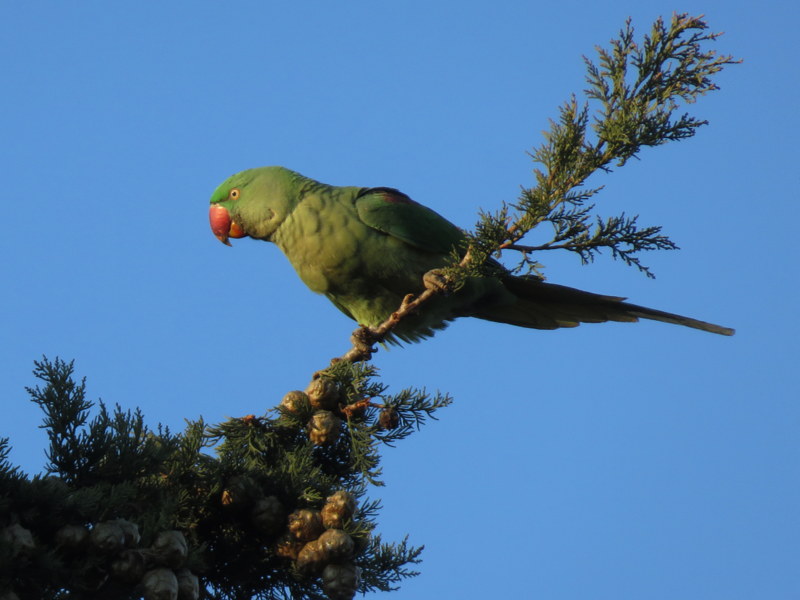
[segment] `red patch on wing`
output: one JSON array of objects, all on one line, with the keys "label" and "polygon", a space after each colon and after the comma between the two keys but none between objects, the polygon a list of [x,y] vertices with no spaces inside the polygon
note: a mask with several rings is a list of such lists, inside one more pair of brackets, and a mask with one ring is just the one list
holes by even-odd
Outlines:
[{"label": "red patch on wing", "polygon": [[405,194],[397,190],[391,189],[383,189],[383,196],[386,202],[392,203],[405,204],[418,204]]}]

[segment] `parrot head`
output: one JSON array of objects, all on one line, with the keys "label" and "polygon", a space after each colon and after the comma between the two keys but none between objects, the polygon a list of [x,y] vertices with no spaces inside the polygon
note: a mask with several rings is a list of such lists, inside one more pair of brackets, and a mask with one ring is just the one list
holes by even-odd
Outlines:
[{"label": "parrot head", "polygon": [[257,239],[268,240],[292,210],[298,198],[297,187],[298,174],[282,167],[261,167],[240,172],[230,177],[217,187],[210,200],[209,220],[212,232],[222,243],[230,246],[230,238],[252,237]]}]

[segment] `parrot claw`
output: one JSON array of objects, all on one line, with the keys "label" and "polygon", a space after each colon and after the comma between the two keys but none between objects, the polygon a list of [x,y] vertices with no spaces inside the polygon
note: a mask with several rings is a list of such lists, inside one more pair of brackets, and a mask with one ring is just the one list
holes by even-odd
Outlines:
[{"label": "parrot claw", "polygon": [[355,330],[351,336],[351,341],[353,346],[356,356],[351,356],[347,358],[353,362],[362,361],[367,361],[371,359],[373,353],[378,350],[372,345],[377,341],[373,332],[369,327],[361,326]]},{"label": "parrot claw", "polygon": [[434,269],[427,272],[423,275],[423,282],[426,289],[435,292],[446,294],[451,290],[451,279],[442,269]]}]

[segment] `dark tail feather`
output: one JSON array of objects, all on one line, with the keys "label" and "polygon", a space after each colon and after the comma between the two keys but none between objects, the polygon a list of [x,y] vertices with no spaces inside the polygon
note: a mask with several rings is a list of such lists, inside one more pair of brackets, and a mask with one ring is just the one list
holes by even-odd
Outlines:
[{"label": "dark tail feather", "polygon": [[576,326],[583,322],[593,323],[610,321],[635,322],[642,318],[680,325],[722,335],[734,335],[733,329],[679,315],[624,302],[624,298],[596,294],[561,285],[546,283],[533,278],[517,277],[506,277],[503,281],[506,288],[518,298],[517,302],[509,305],[480,308],[474,316],[483,319],[538,329],[551,329]]},{"label": "dark tail feather", "polygon": [[622,302],[621,305],[625,307],[629,314],[636,317],[680,325],[722,335],[731,336],[735,334],[735,329],[722,326],[680,315],[657,310],[628,303]]}]

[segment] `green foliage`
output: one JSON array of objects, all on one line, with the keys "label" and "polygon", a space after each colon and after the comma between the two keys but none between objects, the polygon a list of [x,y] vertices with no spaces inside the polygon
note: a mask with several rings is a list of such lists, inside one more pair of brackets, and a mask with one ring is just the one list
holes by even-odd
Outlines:
[{"label": "green foliage", "polygon": [[48,472],[77,487],[87,487],[99,482],[110,484],[128,482],[131,476],[150,472],[172,452],[177,442],[166,430],[155,437],[146,427],[140,410],[124,411],[117,405],[111,414],[103,403],[99,401],[99,414],[88,422],[89,412],[93,404],[85,398],[85,380],[78,385],[72,380],[73,362],[66,363],[57,358],[53,364],[45,359],[35,363],[34,376],[48,383],[45,388],[26,388],[33,401],[41,407],[45,414],[43,426],[47,431],[50,442]]},{"label": "green foliage", "polygon": [[[371,484],[381,486],[379,465],[380,457],[378,449],[381,443],[392,447],[395,442],[404,439],[424,424],[427,418],[436,418],[435,411],[449,405],[453,400],[447,395],[437,394],[431,395],[424,390],[406,389],[395,395],[385,395],[386,387],[372,380],[378,375],[377,368],[369,364],[339,361],[325,372],[348,390],[352,405],[362,403],[363,409],[348,417],[346,428],[350,439],[353,465]],[[380,421],[381,412],[391,411],[396,417],[396,425],[387,429]],[[380,398],[380,405],[372,402],[373,398]]]},{"label": "green foliage", "polygon": [[[5,483],[9,483],[24,478],[24,475],[20,472],[19,468],[12,465],[8,458],[10,452],[9,439],[7,438],[0,438],[0,482]],[[0,513],[2,513],[5,507],[0,503]],[[0,502],[2,502],[4,498],[0,498]]]},{"label": "green foliage", "polygon": [[[364,576],[365,584],[377,590],[388,591],[395,589],[392,584],[399,583],[404,578],[416,576],[416,571],[406,569],[405,565],[419,563],[418,558],[422,551],[422,547],[415,548],[408,546],[406,537],[398,544],[387,544],[383,543],[380,536],[376,535],[364,558],[364,564],[370,566],[364,570]],[[390,573],[389,577],[382,579],[374,579],[372,573]]]},{"label": "green foliage", "polygon": [[[504,250],[516,250],[522,254],[515,270],[540,273],[543,266],[533,258],[545,250],[563,249],[578,254],[583,263],[591,262],[605,248],[613,256],[653,278],[652,272],[642,263],[638,254],[649,250],[678,248],[657,226],[639,227],[637,217],[618,216],[605,218],[593,215],[594,205],[589,203],[602,187],[586,187],[587,180],[598,171],[608,172],[638,155],[641,149],[691,137],[705,122],[687,114],[675,115],[682,103],[692,103],[700,96],[719,88],[710,78],[736,60],[701,47],[721,35],[709,32],[702,18],[674,15],[668,26],[660,17],[640,44],[636,42],[630,19],[608,50],[598,47],[598,65],[586,57],[587,77],[586,101],[580,103],[574,96],[560,108],[559,120],[552,122],[543,144],[531,151],[531,158],[543,167],[535,169],[536,186],[523,189],[516,203],[502,206],[497,212],[482,214],[471,240],[475,262],[479,265],[492,254],[498,255]],[[552,238],[543,244],[529,245],[520,243],[525,236],[542,223],[549,223],[553,230]]]},{"label": "green foliage", "polygon": [[[145,426],[141,412],[110,411],[85,399],[85,382],[75,383],[73,363],[45,359],[35,362],[34,375],[43,385],[28,389],[31,399],[41,407],[50,442],[48,475],[28,478],[9,463],[7,439],[0,444],[0,589],[13,588],[22,598],[93,597],[135,598],[142,590],[143,578],[119,566],[121,560],[138,560],[147,568],[185,569],[199,576],[209,598],[326,598],[319,569],[304,569],[296,554],[306,541],[292,538],[287,520],[294,511],[309,510],[318,514],[337,490],[344,490],[361,505],[341,525],[355,546],[352,556],[336,559],[361,570],[358,591],[387,590],[416,573],[407,567],[418,562],[421,550],[406,543],[386,544],[374,532],[379,504],[364,498],[369,483],[379,484],[379,446],[403,439],[449,402],[449,398],[411,390],[388,396],[384,385],[376,382],[374,366],[339,363],[316,375],[332,382],[339,430],[333,443],[314,443],[309,437],[309,420],[318,410],[306,398],[297,409],[277,408],[260,417],[250,415],[210,426],[200,420],[187,423],[185,431],[176,435],[160,427],[154,431]],[[120,520],[136,525],[141,538],[134,542],[107,547],[94,540],[94,532]],[[188,554],[175,563],[166,563],[157,550],[159,535],[177,529],[188,543]],[[91,540],[75,548],[60,541],[65,527],[86,531]],[[389,406],[400,415],[395,430],[381,430],[378,415]],[[21,546],[15,534],[31,536],[33,543]],[[296,545],[294,555],[284,549]]]}]

